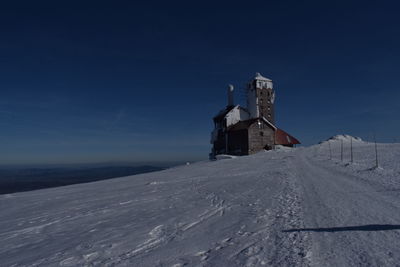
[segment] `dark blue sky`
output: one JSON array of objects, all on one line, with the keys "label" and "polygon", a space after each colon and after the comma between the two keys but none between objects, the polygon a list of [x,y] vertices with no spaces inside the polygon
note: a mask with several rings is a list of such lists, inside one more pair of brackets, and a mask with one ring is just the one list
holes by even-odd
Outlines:
[{"label": "dark blue sky", "polygon": [[273,80],[276,91],[276,121],[278,126],[295,136],[307,146],[335,134],[348,133],[369,139],[374,131],[380,141],[399,140],[400,83],[400,5],[393,1],[275,1],[181,1],[10,1],[0,6],[0,162],[4,164],[97,162],[106,161],[187,161],[205,159],[211,147],[209,140],[213,115],[226,105],[226,84],[231,83],[236,86],[236,102],[244,103],[239,90],[257,71]]}]

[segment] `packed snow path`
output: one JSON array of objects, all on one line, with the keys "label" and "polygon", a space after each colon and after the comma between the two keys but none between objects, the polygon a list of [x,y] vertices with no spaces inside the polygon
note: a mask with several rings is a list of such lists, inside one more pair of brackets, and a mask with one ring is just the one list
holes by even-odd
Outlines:
[{"label": "packed snow path", "polygon": [[322,163],[307,158],[299,159],[295,164],[298,174],[299,182],[302,186],[304,207],[303,222],[308,227],[301,229],[290,229],[285,232],[307,232],[312,233],[312,263],[316,266],[398,266],[400,262],[400,201],[399,188],[386,188],[376,183],[367,182],[357,177],[329,167]]},{"label": "packed snow path", "polygon": [[[369,169],[370,158],[364,158],[358,165],[327,159],[327,146],[323,144],[312,148],[261,153],[253,156],[210,162],[203,162],[159,172],[104,181],[0,196],[0,258],[3,266],[222,266],[394,266],[400,262],[400,202],[399,165],[391,159],[400,152],[399,146],[380,147],[384,169]],[[371,147],[366,144],[359,144],[357,156],[364,155]]]}]

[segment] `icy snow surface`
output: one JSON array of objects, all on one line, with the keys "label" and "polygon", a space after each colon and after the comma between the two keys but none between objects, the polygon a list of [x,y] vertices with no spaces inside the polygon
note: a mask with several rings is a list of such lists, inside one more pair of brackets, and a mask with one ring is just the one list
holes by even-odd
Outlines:
[{"label": "icy snow surface", "polygon": [[1,266],[394,266],[400,263],[400,144],[378,144],[380,168],[375,168],[374,144],[359,142],[354,144],[354,163],[350,163],[349,144],[344,145],[344,159],[340,160],[340,141],[331,141],[332,160],[330,156],[328,143],[305,148],[264,152],[251,156],[208,162],[202,162],[158,172],[97,182],[0,196],[0,252]]}]

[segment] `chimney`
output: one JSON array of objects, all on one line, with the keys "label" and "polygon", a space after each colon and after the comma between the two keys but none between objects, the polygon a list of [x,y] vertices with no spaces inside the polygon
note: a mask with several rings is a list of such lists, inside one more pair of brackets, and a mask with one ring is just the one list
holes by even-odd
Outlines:
[{"label": "chimney", "polygon": [[227,92],[228,96],[228,106],[233,106],[234,104],[233,93],[234,89],[233,85],[230,84],[229,83]]}]

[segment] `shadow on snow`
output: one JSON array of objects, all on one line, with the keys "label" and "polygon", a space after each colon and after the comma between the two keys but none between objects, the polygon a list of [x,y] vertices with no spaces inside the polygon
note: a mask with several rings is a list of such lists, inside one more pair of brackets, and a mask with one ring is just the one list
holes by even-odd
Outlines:
[{"label": "shadow on snow", "polygon": [[396,230],[400,230],[400,225],[380,224],[369,224],[371,225],[350,226],[338,227],[316,228],[301,228],[284,230],[281,232],[334,232],[355,231],[379,231]]}]

